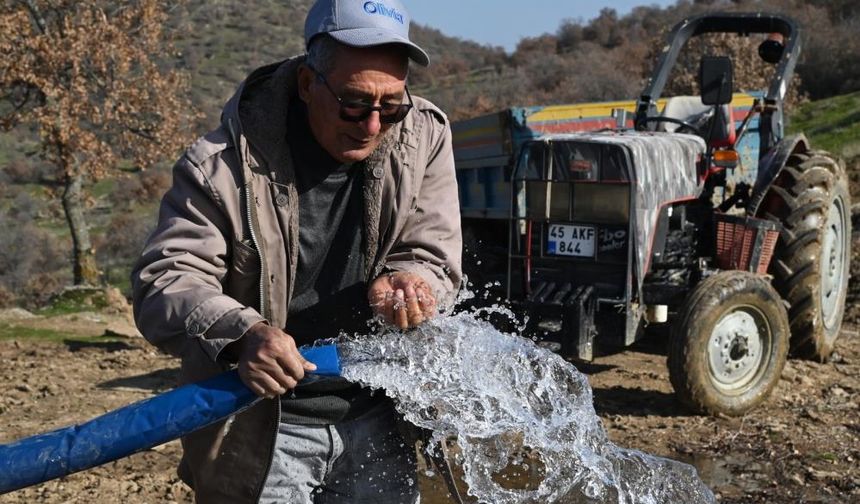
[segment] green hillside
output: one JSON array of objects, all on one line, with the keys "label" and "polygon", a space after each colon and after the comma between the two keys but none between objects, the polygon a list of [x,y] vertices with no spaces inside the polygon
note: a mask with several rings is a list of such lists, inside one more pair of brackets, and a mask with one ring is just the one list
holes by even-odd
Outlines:
[{"label": "green hillside", "polygon": [[[559,20],[558,31],[524,39],[513,53],[443,34],[441,30],[414,23],[411,37],[431,54],[431,68],[412,67],[409,82],[411,90],[436,102],[454,121],[511,106],[631,99],[639,94],[668,28],[677,21],[708,9],[753,10],[762,8],[762,0],[720,0],[690,2],[685,0],[667,7],[638,7],[623,17],[610,8],[591,21]],[[247,74],[259,67],[303,52],[303,20],[312,0],[246,0],[187,0],[169,12],[175,51],[165,55],[164,64],[180,67],[190,74],[192,106],[203,114],[187,113],[196,134],[202,134],[216,126],[222,106]],[[40,159],[37,134],[23,127],[0,135],[0,233],[20,239],[0,241],[0,307],[23,300],[35,306],[69,281],[68,261],[69,239],[57,188],[50,186],[52,168]],[[798,65],[794,87],[813,100],[787,112],[789,132],[805,131],[815,147],[828,150],[847,160],[855,195],[860,193],[860,72],[856,64],[860,41],[853,33],[860,18],[860,4],[853,0],[767,0],[770,9],[795,16],[802,25],[817,28],[805,31],[804,55]],[[125,287],[128,267],[155,220],[157,201],[170,183],[169,166],[177,153],[171,153],[158,165],[143,173],[123,173],[120,179],[103,181],[90,189],[87,214],[106,281]],[[736,69],[759,59],[736,58]],[[737,72],[736,87],[748,87]]]},{"label": "green hillside", "polygon": [[[176,25],[175,42],[180,66],[186,68],[192,76],[192,101],[205,115],[200,125],[201,132],[217,122],[223,104],[232,94],[242,79],[257,67],[285,59],[304,52],[303,26],[305,16],[313,0],[292,0],[288,3],[271,0],[252,0],[245,2],[230,0],[207,1],[191,0],[184,10],[177,10],[173,17]],[[476,43],[445,35],[439,30],[413,23],[411,37],[431,54],[433,63],[431,69],[413,68],[409,84],[431,98],[439,76],[456,75],[463,71],[500,67],[506,64],[508,58],[502,49],[483,46]]]},{"label": "green hillside", "polygon": [[211,127],[218,119],[221,107],[245,76],[256,67],[284,59],[290,55],[300,53],[303,48],[303,25],[304,15],[311,4],[311,0],[291,0],[286,6],[284,2],[272,0],[252,0],[244,3],[228,0],[190,0],[184,10],[178,11],[173,18],[177,25],[175,42],[181,66],[187,69],[192,76],[192,101],[206,116],[201,126]]},{"label": "green hillside", "polygon": [[860,157],[860,91],[848,94],[806,103],[802,105],[789,116],[788,132],[804,132],[815,147],[826,150],[847,160]]}]

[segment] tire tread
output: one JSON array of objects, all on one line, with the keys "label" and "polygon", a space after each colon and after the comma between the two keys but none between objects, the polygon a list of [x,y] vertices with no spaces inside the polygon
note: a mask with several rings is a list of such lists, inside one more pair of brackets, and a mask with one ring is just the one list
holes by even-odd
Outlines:
[{"label": "tire tread", "polygon": [[[779,244],[770,269],[776,290],[790,304],[789,319],[791,330],[791,350],[793,355],[823,361],[831,354],[835,336],[827,337],[820,308],[815,301],[820,285],[820,253],[823,243],[824,228],[835,191],[847,195],[847,181],[844,165],[834,159],[826,152],[812,150],[804,153],[796,153],[790,156],[781,176],[770,190],[770,197],[779,199],[787,213],[783,215],[767,214],[769,218],[781,221],[783,226]],[[845,231],[850,236],[850,221]]]}]

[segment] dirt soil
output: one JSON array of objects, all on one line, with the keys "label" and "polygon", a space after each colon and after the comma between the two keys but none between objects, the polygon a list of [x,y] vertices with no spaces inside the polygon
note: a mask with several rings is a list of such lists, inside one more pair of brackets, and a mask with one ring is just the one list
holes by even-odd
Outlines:
[{"label": "dirt soil", "polygon": [[[614,443],[691,463],[723,503],[860,503],[860,281],[852,281],[843,331],[829,363],[790,360],[772,397],[753,412],[740,418],[719,418],[689,415],[674,399],[665,364],[664,343],[655,337],[625,352],[597,358],[593,364],[579,366],[588,376],[594,391],[595,407]],[[156,351],[139,337],[116,338],[117,334],[127,334],[127,317],[121,314],[85,313],[49,318],[29,318],[15,310],[0,314],[0,324],[12,327],[61,330],[72,335],[99,336],[107,332],[113,339],[78,341],[71,337],[59,343],[31,339],[0,340],[0,444],[83,421],[171,388],[177,377],[178,361]],[[180,454],[179,442],[173,442],[84,472],[0,496],[0,503],[192,503],[192,492],[174,474]],[[428,477],[423,470],[419,472],[424,504],[450,503],[439,476]],[[855,240],[852,278],[860,278],[860,240]]]},{"label": "dirt soil", "polygon": [[[581,366],[594,388],[595,406],[615,444],[690,462],[723,502],[742,503],[758,502],[777,503],[799,502],[846,503],[860,500],[860,341],[856,324],[845,324],[834,358],[827,364],[790,360],[772,398],[754,412],[741,418],[718,418],[688,415],[674,400],[659,340],[628,351],[597,359],[593,365]],[[140,338],[82,343],[69,339],[64,342],[0,341],[0,375],[0,444],[82,421],[170,388],[176,379],[178,361],[155,351]],[[178,442],[174,442],[84,472],[1,496],[0,503],[85,503],[102,502],[147,503],[191,502],[192,494],[173,472],[181,451]],[[22,326],[55,327],[97,336],[114,320],[92,314],[81,324],[81,317],[51,319],[21,319],[3,322]],[[449,502],[438,478],[429,478],[420,472],[425,504]]]}]

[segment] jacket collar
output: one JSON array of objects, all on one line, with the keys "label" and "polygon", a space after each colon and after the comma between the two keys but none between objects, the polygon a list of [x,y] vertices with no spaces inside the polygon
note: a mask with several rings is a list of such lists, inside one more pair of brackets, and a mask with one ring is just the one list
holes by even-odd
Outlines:
[{"label": "jacket collar", "polygon": [[246,141],[249,149],[240,151],[250,168],[256,168],[262,165],[268,166],[272,173],[276,167],[283,167],[284,161],[289,159],[289,147],[287,141],[287,113],[290,102],[298,97],[297,90],[297,76],[298,68],[305,58],[301,56],[259,68],[249,75],[226,105],[222,113],[222,123],[233,123],[238,142]]}]

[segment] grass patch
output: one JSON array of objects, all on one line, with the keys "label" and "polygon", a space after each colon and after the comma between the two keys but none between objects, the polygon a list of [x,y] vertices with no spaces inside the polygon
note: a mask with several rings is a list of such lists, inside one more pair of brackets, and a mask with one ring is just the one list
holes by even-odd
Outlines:
[{"label": "grass patch", "polygon": [[805,133],[812,143],[813,147],[826,150],[843,158],[850,158],[860,155],[860,92],[857,92],[803,104],[794,113],[790,114],[787,128],[789,133]]},{"label": "grass patch", "polygon": [[830,462],[834,462],[838,460],[838,456],[836,454],[828,452],[822,452],[824,453],[819,453],[818,456],[820,459],[825,460]]},{"label": "grass patch", "polygon": [[47,342],[65,345],[71,349],[77,349],[90,347],[111,348],[131,348],[127,339],[115,336],[96,335],[90,336],[67,332],[48,329],[11,325],[0,323],[0,341],[39,342]]},{"label": "grass patch", "polygon": [[95,339],[103,339],[99,336],[89,337],[83,337],[77,334],[46,329],[19,326],[4,324],[0,323],[0,341],[5,340],[29,340],[50,341],[60,343],[68,339],[83,340],[91,341]]},{"label": "grass patch", "polygon": [[111,178],[107,178],[98,181],[92,186],[91,191],[92,196],[96,198],[101,198],[106,196],[111,193],[114,189],[116,184],[115,180]]},{"label": "grass patch", "polygon": [[66,222],[58,219],[36,219],[36,224],[39,228],[49,232],[58,238],[71,238],[71,232]]},{"label": "grass patch", "polygon": [[37,315],[48,316],[53,316],[69,314],[85,311],[98,311],[107,307],[109,303],[106,298],[104,288],[76,288],[66,290],[52,299],[49,305],[36,311]]}]

